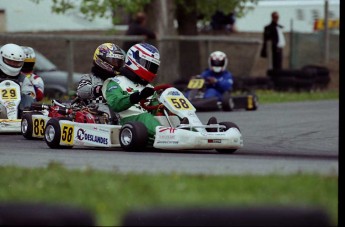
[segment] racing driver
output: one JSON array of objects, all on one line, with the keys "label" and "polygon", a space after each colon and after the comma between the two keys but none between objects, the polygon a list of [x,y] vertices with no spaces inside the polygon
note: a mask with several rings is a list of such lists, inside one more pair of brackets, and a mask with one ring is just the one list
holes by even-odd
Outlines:
[{"label": "racing driver", "polygon": [[226,69],[228,63],[228,59],[225,53],[221,51],[215,51],[210,54],[208,61],[209,68],[202,72],[200,76],[207,81],[206,86],[206,90],[204,96],[206,98],[217,97],[221,102],[223,93],[232,89],[233,82],[233,78],[231,73]]},{"label": "racing driver", "polygon": [[[116,76],[117,77],[107,79],[104,84],[103,93],[104,94],[108,104],[115,112],[119,113],[121,119],[119,123],[124,124],[131,121],[138,121],[143,123],[146,127],[148,132],[149,138],[148,142],[152,144],[154,140],[155,128],[161,124],[156,120],[152,114],[148,112],[139,105],[139,101],[151,97],[154,93],[154,88],[150,83],[155,79],[160,63],[160,54],[156,47],[147,43],[138,43],[129,48],[127,53],[124,67],[120,69],[120,75]],[[152,105],[158,103],[151,103]]]},{"label": "racing driver", "polygon": [[[21,91],[21,101],[19,105],[19,118],[21,118],[22,111],[26,108],[31,106],[34,101],[35,91],[33,86],[29,79],[25,75],[21,74],[21,70],[23,66],[25,58],[25,54],[22,48],[16,44],[11,43],[3,45],[0,49],[0,82],[7,80],[11,80],[20,85]],[[7,119],[7,113],[5,108],[0,104],[0,119]]]},{"label": "racing driver", "polygon": [[106,101],[103,97],[102,91],[102,87],[104,82],[107,78],[111,78],[118,74],[119,74],[119,70],[124,64],[125,57],[125,53],[119,46],[112,43],[103,43],[97,47],[94,53],[93,58],[93,65],[91,69],[91,73],[83,75],[78,85],[77,90],[77,96],[81,99],[87,104],[94,104],[98,106],[98,109],[105,112],[109,112],[109,108],[106,104]]}]

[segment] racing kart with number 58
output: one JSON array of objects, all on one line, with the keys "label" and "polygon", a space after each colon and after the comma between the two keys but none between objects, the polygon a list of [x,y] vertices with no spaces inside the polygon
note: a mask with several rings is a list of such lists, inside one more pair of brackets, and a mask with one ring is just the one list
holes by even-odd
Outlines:
[{"label": "racing kart with number 58", "polygon": [[[243,146],[243,139],[239,127],[233,122],[219,122],[212,116],[206,125],[201,122],[195,112],[195,108],[179,90],[168,85],[155,86],[155,88],[158,98],[160,104],[155,106],[149,106],[150,100],[142,100],[139,104],[150,112],[155,112],[155,117],[162,125],[157,127],[153,147],[158,149],[175,150],[202,149],[202,150],[215,149],[221,153],[232,153]],[[55,118],[51,118],[47,123],[44,134],[47,145],[51,148],[65,148],[75,146],[100,147],[120,147],[127,151],[140,150],[148,146],[148,135],[146,127],[142,122],[130,122],[123,125],[89,124],[81,123]]]}]

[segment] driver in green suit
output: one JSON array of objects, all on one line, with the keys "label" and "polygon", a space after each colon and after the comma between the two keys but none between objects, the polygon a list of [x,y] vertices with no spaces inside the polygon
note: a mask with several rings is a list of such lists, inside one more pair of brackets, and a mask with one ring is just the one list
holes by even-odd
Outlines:
[{"label": "driver in green suit", "polygon": [[[141,122],[147,127],[149,138],[149,142],[152,144],[154,140],[155,132],[156,127],[161,125],[153,115],[139,105],[139,101],[154,97],[154,87],[149,83],[153,81],[157,74],[160,63],[160,55],[157,48],[147,43],[139,43],[131,47],[126,54],[125,66],[120,69],[120,75],[106,80],[103,85],[102,92],[110,108],[120,115],[120,124],[124,124],[128,122],[137,121]],[[158,104],[156,103],[151,103],[151,105]]]}]

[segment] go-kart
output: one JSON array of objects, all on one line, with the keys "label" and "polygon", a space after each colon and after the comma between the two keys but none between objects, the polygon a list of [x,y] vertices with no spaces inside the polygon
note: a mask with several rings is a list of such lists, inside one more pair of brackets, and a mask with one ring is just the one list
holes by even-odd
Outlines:
[{"label": "go-kart", "polygon": [[215,97],[205,99],[204,96],[206,90],[206,86],[208,81],[203,78],[199,76],[197,76],[190,79],[188,83],[186,91],[187,97],[192,104],[193,104],[197,111],[216,111],[214,110],[232,111],[238,109],[244,109],[250,111],[256,110],[258,107],[258,98],[256,94],[251,91],[247,91],[243,93],[235,96],[232,92],[228,91],[224,92],[222,96],[222,100],[220,101]]},{"label": "go-kart", "polygon": [[[175,150],[198,149],[215,149],[221,153],[232,153],[243,146],[242,136],[238,126],[232,122],[223,122],[217,123],[215,118],[211,117],[208,123],[205,125],[200,121],[195,112],[195,108],[179,90],[168,85],[155,86],[157,95],[156,99],[159,101],[159,105],[153,106],[146,105],[155,100],[142,100],[140,103],[141,106],[154,114],[155,118],[160,122],[162,126],[157,126],[154,140],[153,147],[158,149]],[[68,148],[74,146],[105,147],[120,147],[127,151],[138,150],[142,150],[147,146],[148,136],[146,126],[140,122],[130,122],[123,125],[89,124],[81,123],[63,119],[51,118],[46,124],[44,137],[47,144],[50,148]]]},{"label": "go-kart", "polygon": [[20,124],[21,120],[19,117],[19,109],[18,109],[21,99],[21,90],[19,84],[16,83],[10,80],[3,80],[0,84],[0,133],[15,133],[20,132]]},{"label": "go-kart", "polygon": [[31,139],[44,138],[44,130],[47,123],[49,119],[54,118],[69,120],[82,123],[92,123],[107,124],[117,122],[118,119],[116,115],[108,116],[111,115],[103,111],[98,110],[98,106],[94,104],[86,105],[83,101],[77,98],[70,103],[62,103],[56,100],[52,100],[52,104],[50,105],[38,103],[33,103],[30,108],[30,110],[24,111],[21,122],[21,132],[23,136],[27,139]]}]

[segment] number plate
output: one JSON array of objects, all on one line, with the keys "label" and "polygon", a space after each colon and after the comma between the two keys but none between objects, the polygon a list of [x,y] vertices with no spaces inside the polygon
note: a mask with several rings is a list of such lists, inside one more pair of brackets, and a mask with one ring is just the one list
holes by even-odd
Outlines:
[{"label": "number plate", "polygon": [[204,86],[205,80],[203,79],[191,79],[188,84],[187,88],[190,89],[200,89]]},{"label": "number plate", "polygon": [[44,118],[34,117],[33,118],[33,129],[32,134],[33,132],[33,137],[43,137],[44,135],[44,131],[46,123],[46,120]]},{"label": "number plate", "polygon": [[72,145],[73,145],[74,141],[74,126],[69,124],[61,124],[61,142],[65,144]]},{"label": "number plate", "polygon": [[16,100],[17,98],[17,94],[16,89],[12,88],[3,88],[5,89],[1,89],[1,96],[3,100]]},{"label": "number plate", "polygon": [[167,96],[166,99],[171,105],[175,110],[180,110],[178,111],[185,110],[194,110],[194,108],[190,102],[184,97],[182,96],[178,97],[174,96]]}]

